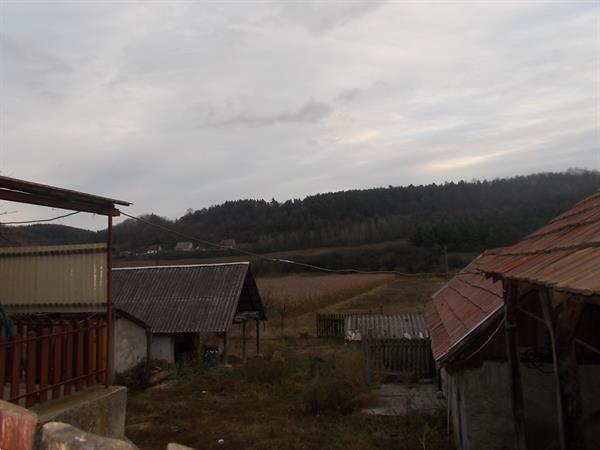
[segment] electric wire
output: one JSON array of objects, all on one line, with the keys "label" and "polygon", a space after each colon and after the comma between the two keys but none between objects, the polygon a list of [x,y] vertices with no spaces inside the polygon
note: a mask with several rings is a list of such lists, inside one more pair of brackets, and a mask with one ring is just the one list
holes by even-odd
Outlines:
[{"label": "electric wire", "polygon": [[365,270],[345,268],[343,269],[333,269],[286,259],[270,257],[246,250],[238,248],[234,248],[198,238],[169,228],[135,216],[119,211],[122,215],[145,224],[189,240],[194,241],[217,248],[236,251],[242,254],[274,263],[280,263],[299,266],[314,270],[330,273],[351,273],[371,275],[374,274],[390,274],[410,278],[439,277],[444,275],[439,273],[407,273],[394,270]]},{"label": "electric wire", "polygon": [[81,211],[76,211],[70,213],[51,218],[46,219],[42,219],[23,221],[18,221],[0,222],[0,225],[7,225],[28,224],[45,222],[49,222],[68,217],[78,214]]}]

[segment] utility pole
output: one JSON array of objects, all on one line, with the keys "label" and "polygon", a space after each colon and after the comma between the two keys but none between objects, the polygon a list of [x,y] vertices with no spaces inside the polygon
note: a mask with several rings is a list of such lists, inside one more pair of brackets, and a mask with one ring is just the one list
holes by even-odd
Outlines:
[{"label": "utility pole", "polygon": [[444,263],[444,269],[445,277],[448,278],[449,276],[448,259],[447,250],[447,246],[444,244],[443,248],[444,252],[444,257],[443,255]]}]

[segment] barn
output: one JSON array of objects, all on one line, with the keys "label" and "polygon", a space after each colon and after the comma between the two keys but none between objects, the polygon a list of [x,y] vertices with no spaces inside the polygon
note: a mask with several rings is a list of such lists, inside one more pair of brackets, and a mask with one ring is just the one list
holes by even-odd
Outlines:
[{"label": "barn", "polygon": [[132,352],[139,355],[148,353],[150,358],[162,360],[172,363],[198,355],[203,345],[218,338],[223,358],[227,360],[227,337],[232,326],[238,325],[242,328],[243,350],[245,354],[247,324],[253,324],[255,329],[256,348],[258,353],[260,339],[259,322],[266,320],[265,310],[248,262],[223,264],[178,265],[113,269],[113,299],[115,308],[147,325],[152,337],[146,345],[142,336],[146,331],[126,317],[115,325],[115,341],[126,352]]},{"label": "barn", "polygon": [[461,449],[529,449],[546,448],[579,449],[600,447],[600,383],[600,336],[597,331],[600,320],[600,194],[599,191],[513,246],[485,252],[435,294],[426,307],[425,318],[431,334],[433,356],[441,370],[448,403],[450,424],[457,447]]}]

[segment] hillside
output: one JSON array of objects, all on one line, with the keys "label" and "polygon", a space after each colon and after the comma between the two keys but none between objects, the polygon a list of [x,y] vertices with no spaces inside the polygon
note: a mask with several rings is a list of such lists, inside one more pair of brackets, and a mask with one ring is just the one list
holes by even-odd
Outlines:
[{"label": "hillside", "polygon": [[[155,215],[143,216],[148,220],[206,240],[217,241],[230,237],[246,248],[260,252],[293,250],[333,246],[352,246],[407,238],[413,246],[424,247],[447,245],[450,251],[477,251],[514,242],[600,187],[600,171],[571,170],[565,173],[548,173],[493,180],[381,188],[324,193],[283,202],[245,199],[191,211],[177,220],[172,220]],[[102,241],[105,233],[48,224],[0,230],[6,246],[11,234],[19,237],[21,241],[44,243],[74,243]],[[115,244],[130,251],[158,243],[165,249],[173,248],[176,242],[183,239],[129,219],[116,226],[114,233]]]}]

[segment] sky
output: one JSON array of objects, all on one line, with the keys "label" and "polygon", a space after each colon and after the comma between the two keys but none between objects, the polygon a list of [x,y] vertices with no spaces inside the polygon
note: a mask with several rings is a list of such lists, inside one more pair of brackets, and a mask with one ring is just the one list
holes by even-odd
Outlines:
[{"label": "sky", "polygon": [[[600,2],[485,2],[334,1],[108,2],[0,1],[0,174],[130,201],[129,214],[155,213],[175,219],[194,209],[241,198],[290,199],[321,192],[461,180],[488,179],[572,168],[600,169]],[[0,222],[51,217],[63,211],[4,202],[0,204]],[[84,213],[55,223],[98,229],[105,227],[106,219]]]}]

